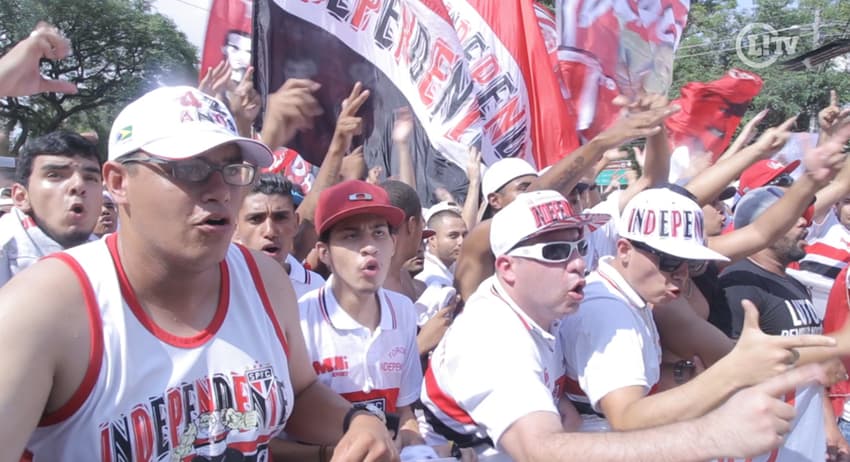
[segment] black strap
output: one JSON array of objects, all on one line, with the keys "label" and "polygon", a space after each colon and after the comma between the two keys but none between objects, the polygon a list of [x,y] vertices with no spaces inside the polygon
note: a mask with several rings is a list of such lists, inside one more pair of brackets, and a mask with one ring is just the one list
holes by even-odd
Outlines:
[{"label": "black strap", "polygon": [[579,413],[583,415],[595,415],[601,418],[605,419],[604,414],[595,411],[592,406],[588,403],[574,400],[569,400],[574,406]]},{"label": "black strap", "polygon": [[452,429],[445,424],[426,406],[421,406],[427,421],[437,433],[454,442],[457,447],[464,448],[474,447],[486,444],[491,447],[495,447],[492,441],[489,437],[485,438],[481,438],[473,434],[462,434]]}]

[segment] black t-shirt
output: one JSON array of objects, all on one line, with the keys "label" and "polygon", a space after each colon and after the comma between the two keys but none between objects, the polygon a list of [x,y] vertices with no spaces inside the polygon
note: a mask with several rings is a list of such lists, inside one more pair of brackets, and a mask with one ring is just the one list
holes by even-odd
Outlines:
[{"label": "black t-shirt", "polygon": [[708,261],[705,269],[701,274],[691,277],[692,281],[698,288],[709,305],[709,314],[708,321],[722,331],[728,334],[731,330],[731,318],[723,289],[720,285],[719,278],[719,270],[715,262]]},{"label": "black t-shirt", "polygon": [[742,329],[744,314],[741,301],[746,298],[753,302],[759,310],[760,327],[766,334],[789,336],[808,334],[820,334],[822,330],[822,323],[814,308],[808,289],[790,276],[772,273],[745,259],[726,268],[720,275],[720,286],[723,288],[731,317],[731,330],[726,334],[733,338],[739,338]]}]

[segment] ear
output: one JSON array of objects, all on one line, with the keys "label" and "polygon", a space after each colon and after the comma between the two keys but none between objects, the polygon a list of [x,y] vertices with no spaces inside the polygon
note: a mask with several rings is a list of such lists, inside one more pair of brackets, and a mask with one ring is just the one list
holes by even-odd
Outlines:
[{"label": "ear", "polygon": [[102,167],[103,184],[113,198],[114,202],[118,205],[127,203],[127,180],[129,173],[126,166],[113,161],[108,161]]},{"label": "ear", "polygon": [[516,269],[514,263],[514,261],[510,256],[502,255],[496,258],[495,265],[496,273],[502,281],[509,285],[513,285],[517,279]]},{"label": "ear", "polygon": [[330,256],[329,247],[325,242],[317,241],[315,245],[316,250],[320,261],[330,269],[333,269]]},{"label": "ear", "polygon": [[29,196],[26,187],[21,184],[16,182],[12,186],[12,199],[15,207],[19,209],[23,212],[29,214],[32,212],[32,208]]},{"label": "ear", "polygon": [[436,235],[435,235],[428,238],[427,239],[427,248],[430,250],[436,250],[437,246]]},{"label": "ear", "polygon": [[624,267],[628,266],[634,247],[625,239],[618,239],[617,243],[617,247],[616,254],[615,258],[621,262]]},{"label": "ear", "polygon": [[487,197],[487,201],[490,206],[496,209],[500,209],[500,198],[498,193],[490,193]]},{"label": "ear", "polygon": [[394,256],[396,252],[397,247],[398,235],[397,233],[390,233],[390,237],[392,240],[393,245],[392,246],[391,252],[391,256]]},{"label": "ear", "polygon": [[412,235],[415,231],[419,225],[419,217],[415,216],[408,217],[405,222],[406,231],[408,235]]}]

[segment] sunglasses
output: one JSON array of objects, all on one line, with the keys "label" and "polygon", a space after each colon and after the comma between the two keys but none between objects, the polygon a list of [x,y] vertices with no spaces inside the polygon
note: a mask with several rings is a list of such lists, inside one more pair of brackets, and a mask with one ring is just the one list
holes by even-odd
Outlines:
[{"label": "sunglasses", "polygon": [[683,264],[687,264],[689,272],[694,273],[699,272],[705,265],[705,260],[696,260],[683,258],[671,255],[660,251],[642,242],[629,240],[633,247],[637,249],[651,254],[659,258],[658,267],[660,271],[670,273],[675,272]]},{"label": "sunglasses", "polygon": [[134,163],[144,163],[160,165],[164,171],[177,180],[192,183],[202,183],[209,179],[214,172],[220,172],[225,183],[236,186],[245,186],[252,183],[256,175],[256,166],[244,163],[235,163],[223,165],[216,165],[200,157],[176,161],[167,160],[149,156],[143,157],[129,156],[118,161],[123,164]]},{"label": "sunglasses", "polygon": [[589,245],[586,239],[582,239],[575,241],[560,241],[534,244],[525,246],[517,247],[508,252],[507,255],[526,258],[549,263],[561,263],[570,259],[573,251],[577,251],[580,256],[584,256],[587,254]]},{"label": "sunglasses", "polygon": [[787,173],[782,173],[773,179],[764,186],[790,187],[794,181],[793,177]]}]

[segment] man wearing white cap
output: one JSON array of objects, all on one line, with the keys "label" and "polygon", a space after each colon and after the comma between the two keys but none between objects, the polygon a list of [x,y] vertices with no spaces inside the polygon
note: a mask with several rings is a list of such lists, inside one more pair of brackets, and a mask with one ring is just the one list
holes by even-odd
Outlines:
[{"label": "man wearing white cap", "polygon": [[[104,183],[118,206],[121,228],[103,239],[49,257],[22,272],[0,291],[0,347],[4,352],[0,364],[7,372],[0,377],[0,409],[13,424],[0,429],[4,460],[117,460],[128,457],[138,460],[268,460],[268,442],[283,428],[302,440],[336,445],[341,460],[392,459],[396,453],[381,420],[356,410],[325,386],[318,384],[306,353],[292,287],[281,266],[265,256],[230,243],[239,206],[259,167],[271,162],[271,152],[259,142],[239,137],[232,117],[222,103],[186,86],[156,89],[126,107],[116,118],[109,140],[109,159],[103,168]],[[343,421],[351,428],[343,437]]]},{"label": "man wearing white cap", "polygon": [[812,377],[813,368],[798,368],[763,384],[743,391],[716,410],[700,418],[643,431],[601,434],[565,432],[560,418],[558,401],[563,385],[564,364],[557,337],[549,333],[556,321],[578,309],[585,288],[583,254],[587,249],[585,226],[604,222],[604,216],[574,214],[565,198],[552,190],[522,194],[494,218],[490,242],[496,258],[495,275],[483,282],[433,353],[425,378],[421,399],[425,406],[430,438],[446,437],[461,447],[474,447],[480,460],[495,461],[524,460],[614,460],[648,461],[705,460],[727,456],[755,454],[779,444],[790,419],[790,407],[774,397]]},{"label": "man wearing white cap", "polygon": [[526,161],[519,158],[504,158],[490,165],[484,173],[482,181],[482,195],[487,203],[483,218],[490,218],[496,213],[507,205],[519,194],[526,191],[538,174],[537,170]]},{"label": "man wearing white cap", "polygon": [[[584,300],[577,313],[564,319],[558,329],[566,357],[567,394],[583,417],[585,430],[633,430],[701,416],[723,402],[740,387],[756,383],[773,370],[774,364],[760,364],[748,346],[770,338],[757,331],[757,321],[748,318],[748,335],[730,354],[690,382],[667,392],[653,394],[660,375],[661,347],[652,312],[653,306],[678,297],[690,272],[710,260],[726,261],[726,257],[708,248],[704,240],[704,220],[700,206],[690,198],[666,188],[653,188],[637,194],[626,206],[618,222],[617,253],[601,258],[597,269],[588,277]],[[770,339],[779,356],[793,364],[790,348],[812,342],[817,345],[825,341],[824,337],[800,338],[794,339]],[[754,370],[763,373],[752,380]]]},{"label": "man wearing white cap", "polygon": [[452,286],[454,277],[454,265],[460,254],[463,242],[467,234],[467,227],[462,216],[462,210],[456,202],[445,201],[432,206],[425,215],[428,229],[433,230],[433,234],[428,238],[423,269],[415,278],[429,285]]}]

